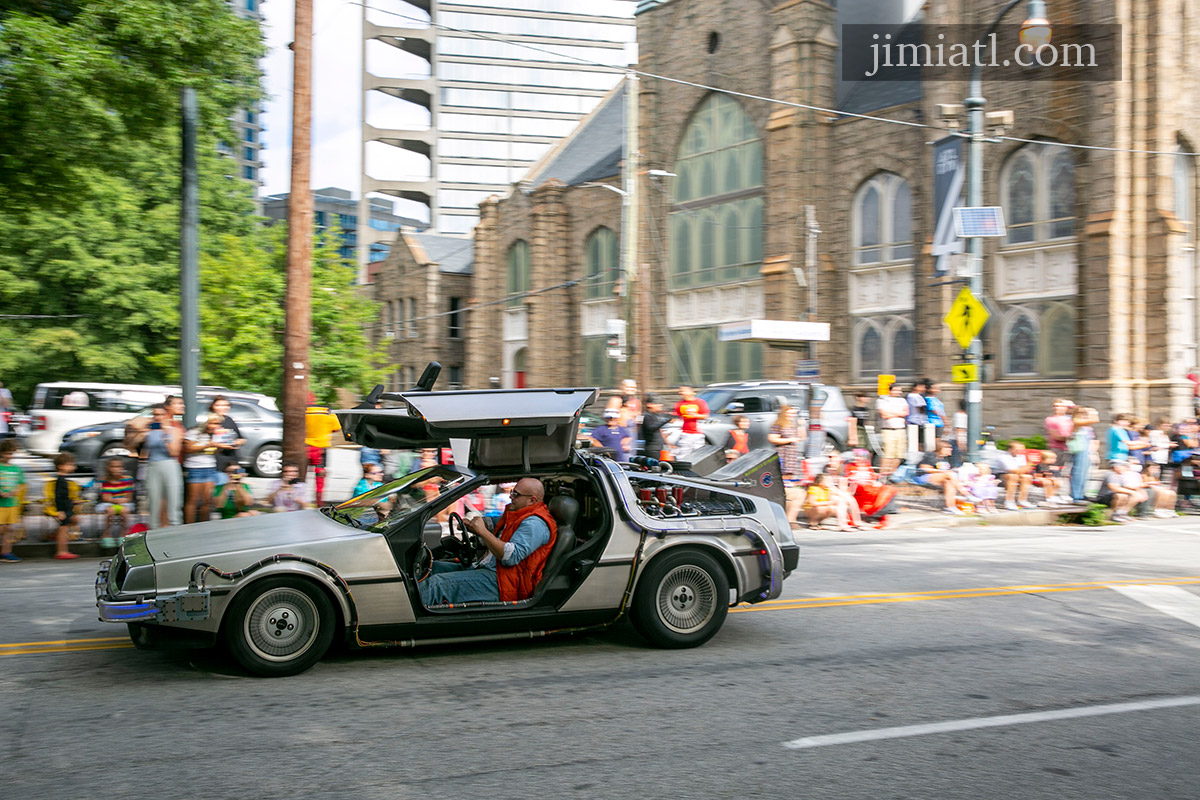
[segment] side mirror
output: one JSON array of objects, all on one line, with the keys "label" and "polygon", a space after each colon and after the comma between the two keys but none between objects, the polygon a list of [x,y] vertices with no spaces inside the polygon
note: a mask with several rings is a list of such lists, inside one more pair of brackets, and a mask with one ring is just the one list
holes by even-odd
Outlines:
[{"label": "side mirror", "polygon": [[440,546],[443,530],[441,524],[434,520],[430,520],[425,523],[422,533],[422,540],[425,545],[431,549]]},{"label": "side mirror", "polygon": [[744,404],[740,402],[733,402],[726,404],[725,413],[732,414],[744,413],[745,408]]}]

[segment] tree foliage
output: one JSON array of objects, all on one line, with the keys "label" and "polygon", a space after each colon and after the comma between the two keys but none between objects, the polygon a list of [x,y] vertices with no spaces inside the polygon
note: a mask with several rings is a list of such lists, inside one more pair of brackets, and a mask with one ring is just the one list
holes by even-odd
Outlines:
[{"label": "tree foliage", "polygon": [[228,135],[227,117],[260,97],[258,60],[264,52],[258,24],[235,16],[226,0],[10,0],[0,14],[0,141],[19,146],[0,147],[0,199],[19,208],[48,207],[64,211],[75,204],[74,193],[88,191],[95,171],[128,175],[127,147],[151,141],[164,145],[163,134],[177,127],[180,90],[186,85],[197,89],[203,128],[211,143]]},{"label": "tree foliage", "polygon": [[[283,355],[284,303],[286,261],[285,226],[279,225],[250,237],[222,236],[214,253],[201,257],[201,338],[202,374],[207,382],[281,396],[280,367]],[[372,347],[362,326],[378,317],[378,304],[360,295],[352,283],[354,267],[339,256],[336,230],[316,238],[313,260],[312,333],[310,388],[323,402],[335,402],[334,391],[338,387],[364,393],[388,373],[385,347]]]},{"label": "tree foliage", "polygon": [[[233,141],[229,117],[260,99],[258,60],[263,50],[258,25],[235,16],[226,0],[7,0],[0,4],[0,175],[0,315],[50,315],[52,319],[0,320],[0,377],[22,404],[38,382],[63,379],[174,383],[179,379],[180,93],[184,85],[196,89],[200,110],[197,150],[200,184],[202,382],[279,394],[283,316],[283,231],[266,231],[254,214],[252,187],[236,175],[237,163],[219,154],[219,143]],[[372,310],[350,287],[351,270],[328,245],[320,245],[314,260],[314,286],[336,289],[314,293],[313,388],[327,398],[335,385],[354,389],[370,379],[375,359],[358,325]]]}]

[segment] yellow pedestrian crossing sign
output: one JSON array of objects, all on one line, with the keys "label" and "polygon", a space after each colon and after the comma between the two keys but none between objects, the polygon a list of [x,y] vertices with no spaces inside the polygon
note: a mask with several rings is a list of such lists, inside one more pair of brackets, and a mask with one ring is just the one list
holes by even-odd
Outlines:
[{"label": "yellow pedestrian crossing sign", "polygon": [[978,381],[978,365],[969,363],[952,365],[952,379],[954,383],[971,383]]},{"label": "yellow pedestrian crossing sign", "polygon": [[981,332],[989,317],[989,313],[982,303],[975,297],[967,287],[963,287],[950,309],[944,320],[953,335],[963,349],[969,348],[971,343]]}]

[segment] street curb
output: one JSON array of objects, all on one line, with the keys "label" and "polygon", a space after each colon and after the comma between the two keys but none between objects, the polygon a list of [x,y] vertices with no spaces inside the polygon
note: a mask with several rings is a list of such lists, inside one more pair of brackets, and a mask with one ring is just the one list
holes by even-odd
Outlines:
[{"label": "street curb", "polygon": [[[1080,509],[1046,508],[1038,508],[1018,511],[1002,511],[998,514],[957,516],[941,512],[927,512],[911,511],[889,516],[887,525],[882,531],[907,530],[925,528],[988,527],[1050,526],[1059,524],[1059,518],[1065,513],[1074,513]],[[817,533],[802,526],[793,526],[793,532],[798,534],[809,533]],[[834,528],[822,528],[827,532],[839,532]],[[869,533],[873,529],[868,527],[864,532]]]},{"label": "street curb", "polygon": [[[53,556],[56,550],[55,542],[26,541],[13,544],[13,553],[23,560],[53,560]],[[81,558],[109,558],[117,552],[118,547],[104,548],[98,540],[77,540],[70,543],[68,547],[70,552],[77,555]]]}]

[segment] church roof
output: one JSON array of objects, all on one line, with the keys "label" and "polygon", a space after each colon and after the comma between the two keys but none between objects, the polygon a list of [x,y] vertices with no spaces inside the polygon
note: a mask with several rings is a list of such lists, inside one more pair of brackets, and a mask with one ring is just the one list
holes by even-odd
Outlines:
[{"label": "church roof", "polygon": [[576,128],[529,170],[524,179],[535,189],[553,178],[567,185],[576,185],[586,182],[615,176],[620,173],[624,135],[625,85],[624,81],[607,94],[590,114],[582,119]]}]

